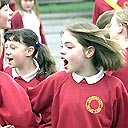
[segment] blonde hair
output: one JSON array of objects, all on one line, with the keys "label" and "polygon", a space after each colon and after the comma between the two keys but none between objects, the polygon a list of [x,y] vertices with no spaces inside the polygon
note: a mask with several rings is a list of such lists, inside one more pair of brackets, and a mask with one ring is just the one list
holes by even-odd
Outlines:
[{"label": "blonde hair", "polygon": [[105,35],[109,32],[105,29],[100,29],[95,25],[91,23],[88,22],[82,23],[71,22],[75,24],[73,24],[64,28],[61,32],[62,35],[64,31],[68,30],[71,34],[73,36],[74,36],[83,47],[86,48],[90,46],[93,46],[95,48],[95,52],[92,61],[95,67],[99,67],[101,66],[105,69],[103,70],[115,71],[123,67],[124,67],[125,63],[125,58],[122,52],[120,51],[124,50],[122,46],[118,43],[111,40],[105,37],[104,35]]},{"label": "blonde hair", "polygon": [[[34,4],[33,9],[35,13],[38,18],[39,19],[40,19],[39,12],[38,7],[39,9],[38,5],[39,7],[38,2],[37,0],[34,0]],[[17,9],[21,14],[23,17],[23,11],[24,11],[21,4],[21,0],[17,0]]]},{"label": "blonde hair", "polygon": [[106,11],[99,16],[96,22],[96,25],[101,29],[105,28],[106,26],[110,24],[112,16],[114,15],[114,11],[116,10],[109,10],[107,11]]},{"label": "blonde hair", "polygon": [[117,23],[121,23],[123,25],[127,28],[127,32],[128,30],[128,9],[123,9],[119,11],[115,11],[114,16],[116,17]]}]

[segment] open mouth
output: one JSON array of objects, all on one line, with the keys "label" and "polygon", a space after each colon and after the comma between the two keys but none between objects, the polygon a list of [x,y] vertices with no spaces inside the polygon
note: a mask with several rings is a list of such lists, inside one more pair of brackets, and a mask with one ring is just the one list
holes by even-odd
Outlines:
[{"label": "open mouth", "polygon": [[68,62],[65,58],[64,60],[64,65],[65,67],[68,63]]},{"label": "open mouth", "polygon": [[11,62],[13,59],[14,58],[7,58],[8,62]]},{"label": "open mouth", "polygon": [[65,58],[61,57],[61,59],[62,59],[64,63],[64,67],[66,67],[68,64],[68,62]]}]

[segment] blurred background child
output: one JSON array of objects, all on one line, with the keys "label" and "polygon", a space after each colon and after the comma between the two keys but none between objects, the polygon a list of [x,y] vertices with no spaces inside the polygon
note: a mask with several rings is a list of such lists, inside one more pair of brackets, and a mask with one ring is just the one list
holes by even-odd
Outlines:
[{"label": "blurred background child", "polygon": [[43,44],[47,44],[43,28],[42,20],[41,22],[38,9],[38,1],[36,0],[17,0],[16,4],[17,8],[17,10],[13,16],[11,20],[12,21],[11,25],[11,29],[24,28],[30,29],[34,31],[37,35],[39,39],[39,42]]},{"label": "blurred background child", "polygon": [[128,1],[126,0],[95,0],[94,5],[92,19],[94,24],[96,24],[96,22],[99,16],[104,12],[110,10],[120,10],[122,8],[127,8],[128,10]]},{"label": "blurred background child", "polygon": [[3,40],[3,29],[6,29],[11,28],[11,18],[13,14],[12,10],[8,7],[8,4],[9,0],[5,1],[7,0],[1,0],[0,3],[0,71],[4,70],[3,69],[3,63],[4,55]]},{"label": "blurred background child", "polygon": [[115,12],[111,20],[110,25],[110,32],[109,34],[111,39],[116,40],[126,49],[125,56],[126,63],[125,67],[117,71],[112,73],[111,75],[115,76],[121,79],[123,82],[128,92],[128,78],[127,80],[128,72],[128,9],[123,9],[119,11],[115,11]]}]

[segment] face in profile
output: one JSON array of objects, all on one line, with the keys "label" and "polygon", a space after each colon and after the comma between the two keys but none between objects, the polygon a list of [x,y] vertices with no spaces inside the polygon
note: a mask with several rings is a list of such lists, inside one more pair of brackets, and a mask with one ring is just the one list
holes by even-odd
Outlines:
[{"label": "face in profile", "polygon": [[11,28],[11,19],[13,12],[9,7],[9,4],[8,4],[4,6],[0,9],[0,29],[6,29]]}]

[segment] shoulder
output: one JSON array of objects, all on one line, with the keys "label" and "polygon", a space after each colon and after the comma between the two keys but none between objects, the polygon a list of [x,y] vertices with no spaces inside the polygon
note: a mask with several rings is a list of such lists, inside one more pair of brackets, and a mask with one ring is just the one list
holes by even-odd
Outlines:
[{"label": "shoulder", "polygon": [[10,75],[12,75],[12,67],[11,69],[8,65],[4,70],[4,72]]},{"label": "shoulder", "polygon": [[116,90],[120,91],[125,90],[125,88],[123,82],[118,78],[114,76],[105,75],[105,80],[106,84],[109,88],[109,89],[113,91]]},{"label": "shoulder", "polygon": [[59,71],[51,75],[41,82],[41,85],[42,83],[44,87],[44,85],[49,86],[51,87],[52,85],[53,89],[55,86],[55,88],[60,86],[66,81],[70,78],[71,74],[69,73],[64,72],[66,71]]},{"label": "shoulder", "polygon": [[[11,77],[7,74],[1,71],[0,72],[0,81],[2,81],[3,80],[4,82],[4,78],[8,78]],[[0,82],[0,83],[1,83],[2,82]]]},{"label": "shoulder", "polygon": [[70,74],[69,74],[64,71],[59,71],[55,73],[48,77],[48,79],[52,79],[59,80],[67,79]]}]

